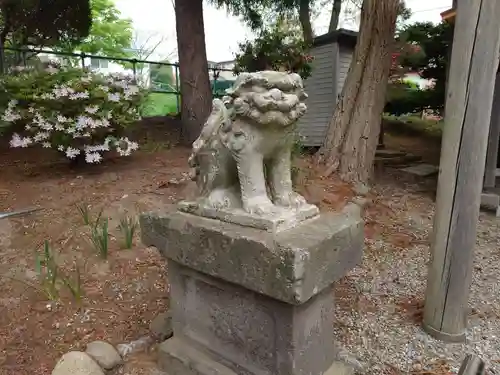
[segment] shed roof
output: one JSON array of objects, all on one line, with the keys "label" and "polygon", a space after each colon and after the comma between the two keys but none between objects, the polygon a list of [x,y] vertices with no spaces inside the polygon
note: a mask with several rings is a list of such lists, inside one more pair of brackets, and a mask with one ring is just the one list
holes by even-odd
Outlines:
[{"label": "shed roof", "polygon": [[342,45],[349,46],[353,48],[355,47],[358,35],[358,32],[350,30],[344,29],[340,29],[315,37],[313,41],[313,46],[320,46],[334,43],[336,42]]},{"label": "shed roof", "polygon": [[440,14],[443,20],[450,22],[453,22],[456,16],[456,8],[452,8],[445,11]]}]

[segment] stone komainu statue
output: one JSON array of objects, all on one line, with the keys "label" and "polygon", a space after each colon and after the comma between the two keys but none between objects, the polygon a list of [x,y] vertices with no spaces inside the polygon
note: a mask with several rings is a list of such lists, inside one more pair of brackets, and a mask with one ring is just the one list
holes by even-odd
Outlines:
[{"label": "stone komainu statue", "polygon": [[291,169],[291,152],[296,134],[295,129],[296,121],[307,111],[303,100],[308,97],[304,91],[301,77],[297,74],[269,71],[252,73],[242,73],[236,80],[233,86],[222,99],[214,99],[212,111],[193,147],[189,162],[194,171],[194,178],[199,189],[196,204],[201,207],[224,210],[242,209],[251,215],[264,215],[286,209],[297,209],[306,204],[305,199],[292,190]]}]

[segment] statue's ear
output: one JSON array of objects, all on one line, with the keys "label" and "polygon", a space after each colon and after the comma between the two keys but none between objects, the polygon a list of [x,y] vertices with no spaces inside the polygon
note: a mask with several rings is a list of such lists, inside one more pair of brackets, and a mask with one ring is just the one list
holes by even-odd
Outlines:
[{"label": "statue's ear", "polygon": [[226,108],[229,108],[232,102],[232,98],[229,96],[227,95],[222,97],[222,101]]}]

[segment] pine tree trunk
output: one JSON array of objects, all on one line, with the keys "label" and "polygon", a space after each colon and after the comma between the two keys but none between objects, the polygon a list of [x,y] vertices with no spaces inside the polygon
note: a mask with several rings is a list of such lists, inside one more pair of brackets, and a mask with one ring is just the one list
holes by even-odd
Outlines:
[{"label": "pine tree trunk", "polygon": [[189,145],[198,137],[204,122],[207,118],[211,110],[212,95],[210,85],[206,52],[203,15],[203,0],[175,0],[176,24],[178,47],[181,100],[182,139],[185,144]]},{"label": "pine tree trunk", "polygon": [[351,182],[368,182],[373,170],[373,165],[380,127],[381,118],[385,102],[386,91],[394,42],[394,36],[399,7],[399,0],[364,0],[361,15],[360,31],[352,62],[343,89],[341,97],[337,103],[336,110],[329,124],[327,135],[323,146],[318,152],[317,162],[322,168],[325,176],[337,171],[343,180]]}]

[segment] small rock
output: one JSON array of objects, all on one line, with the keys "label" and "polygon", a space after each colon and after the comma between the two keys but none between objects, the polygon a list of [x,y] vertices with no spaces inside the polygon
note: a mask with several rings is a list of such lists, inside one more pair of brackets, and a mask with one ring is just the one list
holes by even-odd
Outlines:
[{"label": "small rock", "polygon": [[122,357],[126,357],[127,355],[141,351],[146,349],[146,348],[154,343],[154,340],[149,336],[144,336],[136,340],[129,343],[119,344],[116,348],[118,352]]},{"label": "small rock", "polygon": [[25,272],[25,279],[27,279],[29,281],[36,281],[38,278],[38,273],[32,270],[28,269]]},{"label": "small rock", "polygon": [[354,192],[358,195],[363,196],[367,195],[369,193],[370,189],[368,186],[362,183],[358,183],[353,186],[353,188]]},{"label": "small rock", "polygon": [[363,207],[370,201],[367,198],[359,196],[357,196],[352,198],[352,202],[356,204],[361,207]]},{"label": "small rock", "polygon": [[359,372],[363,372],[367,369],[367,365],[361,361],[352,354],[342,347],[338,347],[337,359],[338,361],[343,362],[352,367],[355,371]]},{"label": "small rock", "polygon": [[74,351],[63,355],[56,365],[53,371],[52,370],[52,375],[104,375],[103,370],[99,366],[88,354],[82,352]]},{"label": "small rock", "polygon": [[86,353],[91,357],[104,369],[109,370],[117,366],[122,363],[122,359],[120,355],[116,349],[110,344],[106,342],[102,341],[95,341],[88,344],[86,349]]},{"label": "small rock", "polygon": [[163,341],[173,336],[173,332],[172,325],[171,316],[169,312],[164,312],[159,314],[151,321],[150,326],[150,331],[153,337],[159,341]]}]

